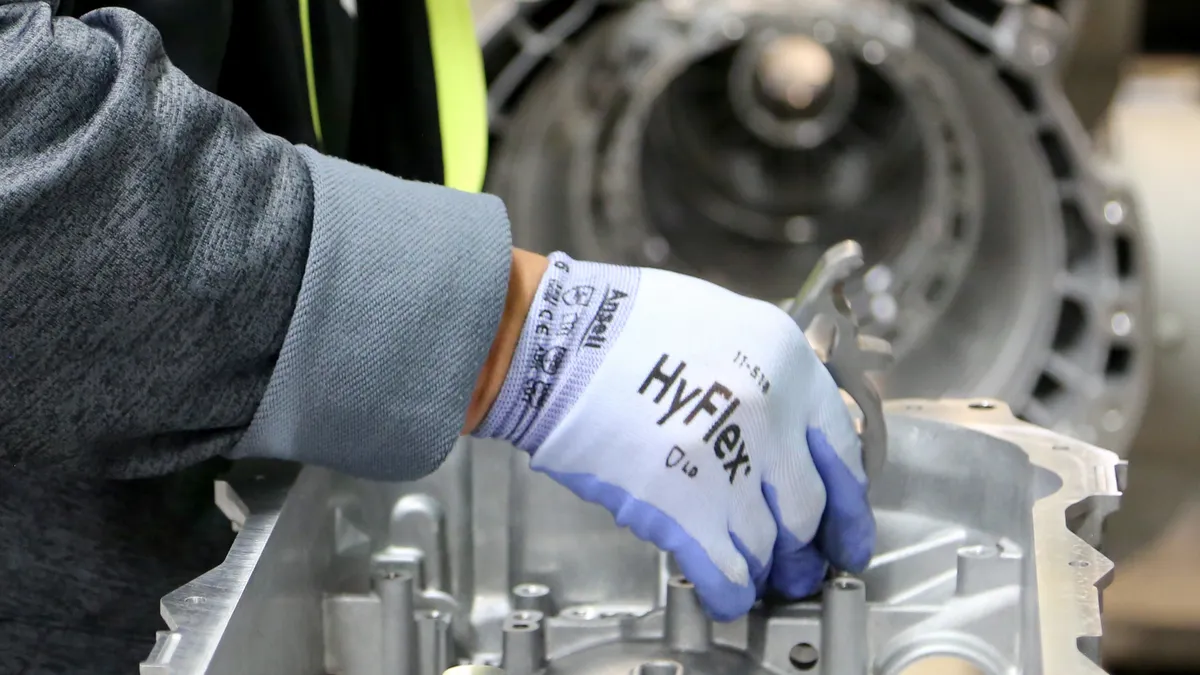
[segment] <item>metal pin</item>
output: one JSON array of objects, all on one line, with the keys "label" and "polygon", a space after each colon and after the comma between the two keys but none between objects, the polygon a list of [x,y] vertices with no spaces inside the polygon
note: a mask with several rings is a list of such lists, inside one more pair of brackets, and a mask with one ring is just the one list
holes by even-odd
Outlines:
[{"label": "metal pin", "polygon": [[821,671],[823,675],[867,675],[869,663],[867,632],[867,611],[865,585],[860,579],[846,575],[840,575],[825,583],[822,605],[821,646]]},{"label": "metal pin", "polygon": [[712,638],[712,624],[701,605],[694,586],[683,577],[677,576],[668,580],[665,616],[665,637],[668,647],[677,651],[692,652],[708,651]]},{"label": "metal pin", "polygon": [[382,627],[381,636],[381,653],[382,675],[417,675],[416,648],[417,644],[416,625],[414,618],[414,585],[412,575],[407,572],[399,572],[384,570],[375,577],[375,588],[381,600]]},{"label": "metal pin", "polygon": [[956,562],[956,594],[962,596],[970,595],[991,590],[1016,580],[1016,565],[1019,559],[1002,557],[1000,548],[994,544],[966,546],[958,548]]},{"label": "metal pin", "polygon": [[453,644],[450,634],[450,615],[434,610],[419,612],[417,619],[420,667],[420,675],[440,675],[454,662]]},{"label": "metal pin", "polygon": [[540,612],[548,616],[554,614],[552,598],[550,588],[544,584],[534,583],[521,583],[512,588],[512,600],[514,609]]},{"label": "metal pin", "polygon": [[503,625],[503,648],[502,667],[511,675],[530,675],[545,666],[545,647],[542,623],[544,616],[541,612],[526,610],[511,613]]}]

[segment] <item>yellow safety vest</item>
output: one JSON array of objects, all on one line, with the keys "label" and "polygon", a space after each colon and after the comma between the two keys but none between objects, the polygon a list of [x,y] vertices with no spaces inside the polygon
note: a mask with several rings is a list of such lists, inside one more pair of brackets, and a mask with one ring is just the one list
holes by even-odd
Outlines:
[{"label": "yellow safety vest", "polygon": [[[425,0],[434,68],[443,163],[444,185],[471,193],[481,191],[485,177],[488,148],[487,97],[482,53],[476,36],[469,0]],[[299,0],[299,8],[306,79],[312,124],[318,143],[324,143],[317,100],[309,8],[309,0]]]}]

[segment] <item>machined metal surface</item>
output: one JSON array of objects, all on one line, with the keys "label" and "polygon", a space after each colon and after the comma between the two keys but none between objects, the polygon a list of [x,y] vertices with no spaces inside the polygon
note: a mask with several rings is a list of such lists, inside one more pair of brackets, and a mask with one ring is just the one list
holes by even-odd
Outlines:
[{"label": "machined metal surface", "polygon": [[1049,3],[940,0],[656,0],[551,2],[490,0],[479,16],[489,76],[494,143],[488,188],[506,199],[518,244],[535,249],[560,249],[582,258],[676,269],[764,299],[784,297],[807,277],[828,245],[850,237],[862,243],[866,265],[846,286],[864,331],[893,343],[897,363],[880,383],[887,397],[989,396],[1007,401],[1028,420],[1123,453],[1142,418],[1152,357],[1146,262],[1136,208],[1126,191],[1093,160],[1088,136],[1061,90],[1060,76],[1084,3]]},{"label": "machined metal surface", "polygon": [[227,563],[162,600],[168,626],[141,672],[180,675],[439,674],[444,666],[465,663],[519,672],[678,675],[685,673],[903,673],[914,663],[954,656],[984,673],[1100,674],[1095,658],[1100,631],[1100,591],[1111,575],[1111,563],[1097,550],[1104,520],[1118,505],[1124,465],[1116,455],[1017,420],[1004,405],[990,401],[912,400],[888,402],[889,462],[871,486],[880,540],[871,566],[858,578],[833,577],[823,598],[792,602],[768,598],[745,619],[723,625],[710,622],[668,558],[613,524],[611,516],[529,469],[525,454],[492,442],[465,442],[430,478],[396,486],[353,480],[318,469],[244,463],[227,480],[222,503],[241,529]]}]

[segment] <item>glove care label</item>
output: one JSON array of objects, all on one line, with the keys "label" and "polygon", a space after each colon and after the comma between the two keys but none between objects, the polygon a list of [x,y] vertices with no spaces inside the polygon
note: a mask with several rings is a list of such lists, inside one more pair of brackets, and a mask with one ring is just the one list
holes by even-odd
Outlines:
[{"label": "glove care label", "polygon": [[615,341],[627,317],[638,286],[639,272],[636,268],[580,262],[560,253],[554,253],[531,307],[502,390],[476,435],[508,441],[532,454],[578,397]]}]

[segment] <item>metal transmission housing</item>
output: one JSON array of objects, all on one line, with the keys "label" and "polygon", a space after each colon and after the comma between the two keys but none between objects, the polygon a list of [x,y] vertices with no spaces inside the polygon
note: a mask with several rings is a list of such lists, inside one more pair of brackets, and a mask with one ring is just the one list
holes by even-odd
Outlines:
[{"label": "metal transmission housing", "polygon": [[1116,455],[1017,420],[1004,405],[990,401],[910,400],[887,403],[889,457],[870,488],[880,538],[871,567],[859,579],[833,578],[821,598],[790,604],[766,600],[744,620],[717,625],[704,618],[691,588],[656,549],[614,526],[611,515],[529,469],[527,455],[495,442],[464,444],[429,478],[404,485],[351,480],[320,469],[244,463],[217,489],[217,501],[240,531],[225,564],[163,598],[164,631],[141,671],[144,675],[436,675],[461,662],[502,666],[509,675],[551,674],[642,675],[730,674],[913,675],[910,666],[937,658],[956,657],[974,668],[953,673],[1099,675],[1100,593],[1113,568],[1098,550],[1105,518],[1118,507],[1125,469]]},{"label": "metal transmission housing", "polygon": [[480,2],[476,16],[488,66],[494,141],[488,189],[506,198],[517,244],[540,250],[560,249],[582,258],[667,268],[704,277],[755,297],[776,299],[792,293],[830,243],[849,237],[863,243],[868,269],[850,284],[864,329],[893,343],[898,361],[883,382],[887,397],[989,396],[1006,400],[1024,418],[1122,452],[1136,430],[1145,402],[1151,355],[1145,261],[1136,212],[1122,187],[1101,179],[1087,136],[1058,87],[1057,61],[1072,33],[1060,16],[1040,4],[934,0],[910,3],[862,0],[652,0],[618,2]]},{"label": "metal transmission housing", "polygon": [[1000,21],[1007,6],[1027,2],[1058,13],[1065,19],[1067,33],[1060,41],[1055,60],[1066,95],[1084,126],[1094,132],[1100,127],[1119,85],[1126,63],[1136,55],[1145,4],[1143,0],[1022,0],[1016,3],[1005,0],[976,0],[958,3],[978,19],[993,25]]}]

